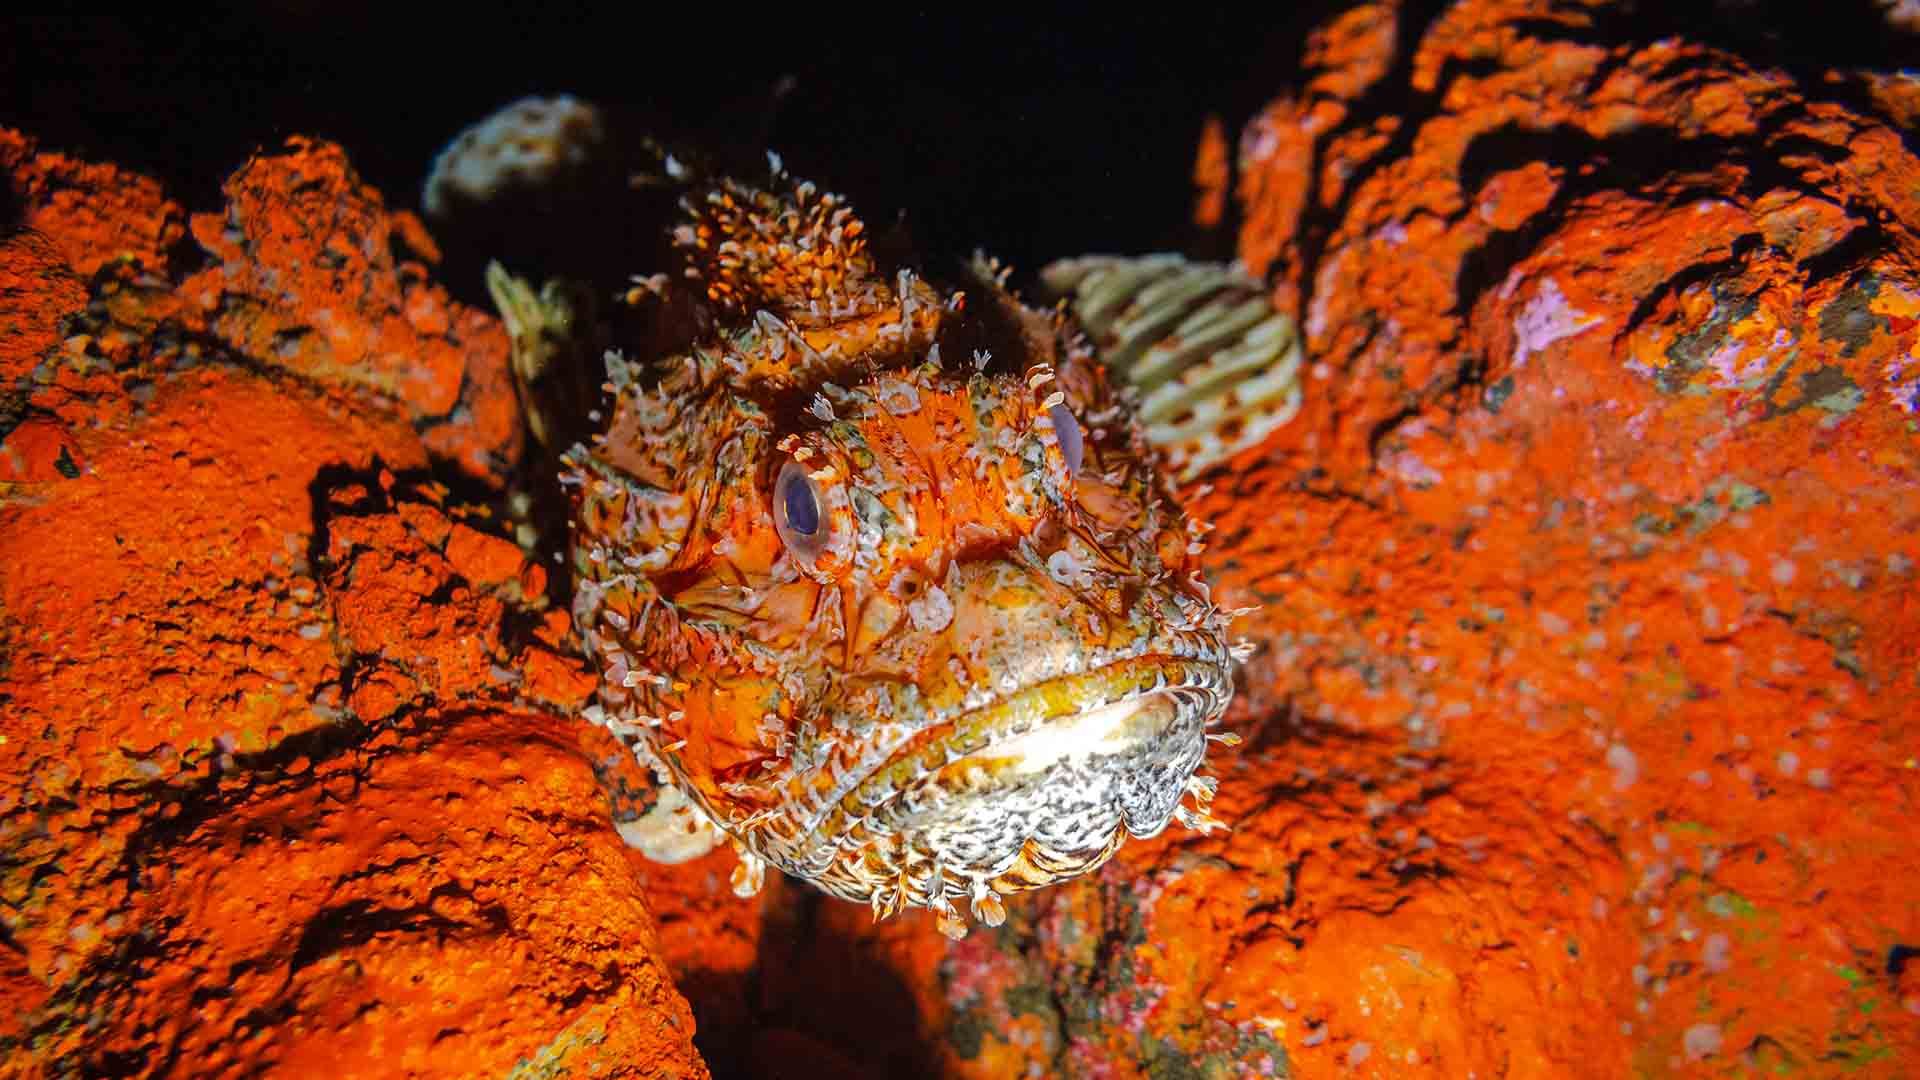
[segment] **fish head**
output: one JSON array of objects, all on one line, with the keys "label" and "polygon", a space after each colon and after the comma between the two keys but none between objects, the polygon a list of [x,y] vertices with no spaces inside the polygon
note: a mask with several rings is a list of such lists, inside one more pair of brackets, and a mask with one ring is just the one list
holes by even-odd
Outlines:
[{"label": "fish head", "polygon": [[1171,819],[1202,820],[1213,788],[1195,776],[1233,687],[1225,621],[1197,572],[1200,529],[1181,513],[1122,394],[1064,311],[1026,308],[983,263],[965,292],[940,291],[909,271],[882,274],[861,242],[858,221],[799,184],[772,193],[729,184],[692,203],[694,222],[680,231],[692,281],[716,312],[707,335],[648,372],[611,360],[612,418],[603,436],[571,454],[576,530],[576,620],[602,671],[601,714],[749,855],[883,914],[918,905],[950,917],[954,898],[971,899],[976,915],[996,922],[1000,897],[1098,867],[1129,837],[1155,836]]}]

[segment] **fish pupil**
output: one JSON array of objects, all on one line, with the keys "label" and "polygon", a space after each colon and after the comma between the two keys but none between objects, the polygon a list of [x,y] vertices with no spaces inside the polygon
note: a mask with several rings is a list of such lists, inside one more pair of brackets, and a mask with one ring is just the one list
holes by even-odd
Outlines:
[{"label": "fish pupil", "polygon": [[820,521],[819,508],[810,482],[803,476],[789,474],[783,495],[786,521],[790,530],[797,534],[810,537],[818,531]]},{"label": "fish pupil", "polygon": [[1058,443],[1071,475],[1077,477],[1083,461],[1084,449],[1083,435],[1074,414],[1063,404],[1056,404],[1049,409],[1049,414],[1058,439]]}]

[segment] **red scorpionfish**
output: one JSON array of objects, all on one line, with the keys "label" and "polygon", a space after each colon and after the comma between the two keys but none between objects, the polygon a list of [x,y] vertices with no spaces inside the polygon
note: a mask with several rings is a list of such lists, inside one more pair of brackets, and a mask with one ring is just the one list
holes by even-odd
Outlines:
[{"label": "red scorpionfish", "polygon": [[[1045,278],[1071,300],[1037,311],[1006,290],[1005,272],[978,260],[965,291],[942,291],[907,269],[883,269],[845,201],[775,167],[764,189],[725,179],[693,188],[673,240],[685,263],[681,278],[655,278],[698,311],[691,345],[646,365],[608,354],[606,429],[565,456],[574,523],[575,626],[603,677],[590,714],[658,774],[662,798],[622,834],[652,857],[675,862],[729,840],[739,854],[734,890],[754,894],[769,865],[886,917],[910,905],[932,910],[943,933],[964,935],[963,906],[989,926],[1005,918],[1003,897],[1094,870],[1130,837],[1153,837],[1172,821],[1205,830],[1216,781],[1199,773],[1233,690],[1228,621],[1198,572],[1204,528],[1183,516],[1171,489],[1283,424],[1298,406],[1300,350],[1292,326],[1241,271],[1163,256],[1056,263]],[[534,318],[523,288],[496,269],[491,280],[518,343]]]}]

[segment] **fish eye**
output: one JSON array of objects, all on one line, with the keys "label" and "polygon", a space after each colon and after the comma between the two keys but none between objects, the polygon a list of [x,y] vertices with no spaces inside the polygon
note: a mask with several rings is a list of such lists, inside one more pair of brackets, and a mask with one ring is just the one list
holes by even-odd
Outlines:
[{"label": "fish eye", "polygon": [[1060,449],[1067,465],[1070,476],[1077,478],[1084,460],[1084,436],[1076,417],[1070,408],[1062,403],[1051,406],[1048,414],[1054,429]]},{"label": "fish eye", "polygon": [[776,499],[785,531],[802,538],[813,538],[819,533],[821,518],[819,501],[811,479],[802,467],[795,463],[789,463],[783,467],[776,483]]},{"label": "fish eye", "polygon": [[783,545],[800,562],[803,572],[816,577],[823,572],[822,560],[827,558],[830,547],[830,523],[821,493],[806,468],[791,460],[783,466],[775,481],[773,493],[773,514],[776,531]]}]

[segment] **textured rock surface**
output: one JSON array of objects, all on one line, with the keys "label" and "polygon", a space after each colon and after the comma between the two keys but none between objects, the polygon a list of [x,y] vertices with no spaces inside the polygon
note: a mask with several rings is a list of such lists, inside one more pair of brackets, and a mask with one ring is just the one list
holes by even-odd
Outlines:
[{"label": "textured rock surface", "polygon": [[[1256,116],[1238,144],[1240,251],[1302,318],[1316,363],[1305,415],[1198,495],[1224,603],[1260,603],[1237,719],[1251,737],[1216,804],[1235,832],[1131,846],[1097,877],[1020,904],[1006,928],[937,952],[848,928],[841,961],[873,960],[916,993],[947,1068],[976,1076],[1205,1074],[1612,1076],[1680,1071],[1904,1076],[1920,1053],[1920,1001],[1913,993],[1920,892],[1902,877],[1915,835],[1920,567],[1920,401],[1920,164],[1912,151],[1913,78],[1871,75],[1793,79],[1684,40],[1633,43],[1617,12],[1528,4],[1464,4],[1440,11],[1357,6],[1312,37],[1301,86]],[[1202,142],[1199,217],[1218,216],[1216,149]]]},{"label": "textured rock surface", "polygon": [[1920,1055],[1920,893],[1910,873],[1920,781],[1920,160],[1920,81],[1899,74],[1782,74],[1581,4],[1358,5],[1324,25],[1237,143],[1203,142],[1201,216],[1238,227],[1240,250],[1308,329],[1315,367],[1302,417],[1196,494],[1223,602],[1261,604],[1233,723],[1248,734],[1214,807],[1236,830],[1131,844],[1097,876],[1012,903],[1007,926],[951,946],[919,916],[883,923],[779,881],[752,904],[732,898],[726,852],[678,867],[642,866],[618,844],[599,788],[638,789],[617,746],[566,716],[590,692],[545,585],[492,516],[519,451],[500,329],[432,284],[430,240],[352,177],[337,149],[303,142],[250,163],[229,181],[225,216],[191,218],[147,180],[0,139],[23,230],[0,239],[0,1041],[7,1070],[220,1073],[330,1066],[363,1072],[700,1074],[691,1028],[721,1075],[1208,1075],[1906,1075]]},{"label": "textured rock surface", "polygon": [[689,1010],[660,962],[651,918],[569,715],[591,684],[559,647],[567,620],[545,606],[545,579],[489,517],[424,478],[428,469],[477,481],[471,497],[489,501],[518,448],[504,337],[491,318],[456,305],[386,246],[397,225],[332,148],[298,143],[248,164],[230,183],[227,224],[196,218],[209,268],[185,274],[180,211],[143,179],[37,152],[22,137],[0,131],[0,151],[31,231],[13,231],[0,249],[0,283],[10,330],[0,337],[5,468],[0,476],[0,908],[0,1070],[12,1075],[87,1073],[410,1075],[522,1074],[703,1075]]},{"label": "textured rock surface", "polygon": [[1611,1076],[1701,1069],[1902,1075],[1920,1053],[1920,1012],[1907,962],[1920,931],[1920,892],[1910,882],[1919,708],[1920,424],[1920,166],[1898,118],[1888,80],[1797,81],[1681,40],[1629,44],[1611,12],[1483,2],[1434,14],[1363,5],[1312,38],[1304,85],[1257,116],[1240,141],[1241,253],[1301,315],[1316,365],[1304,416],[1201,498],[1225,603],[1260,603],[1241,719],[1252,737],[1218,802],[1234,833],[1127,849],[1099,881],[1053,892],[992,941],[965,942],[940,962],[937,982],[980,1072],[1000,1072],[1008,1055],[1090,1075],[1152,1072],[1157,1055],[1247,1064],[1276,1042],[1297,1074]]}]

